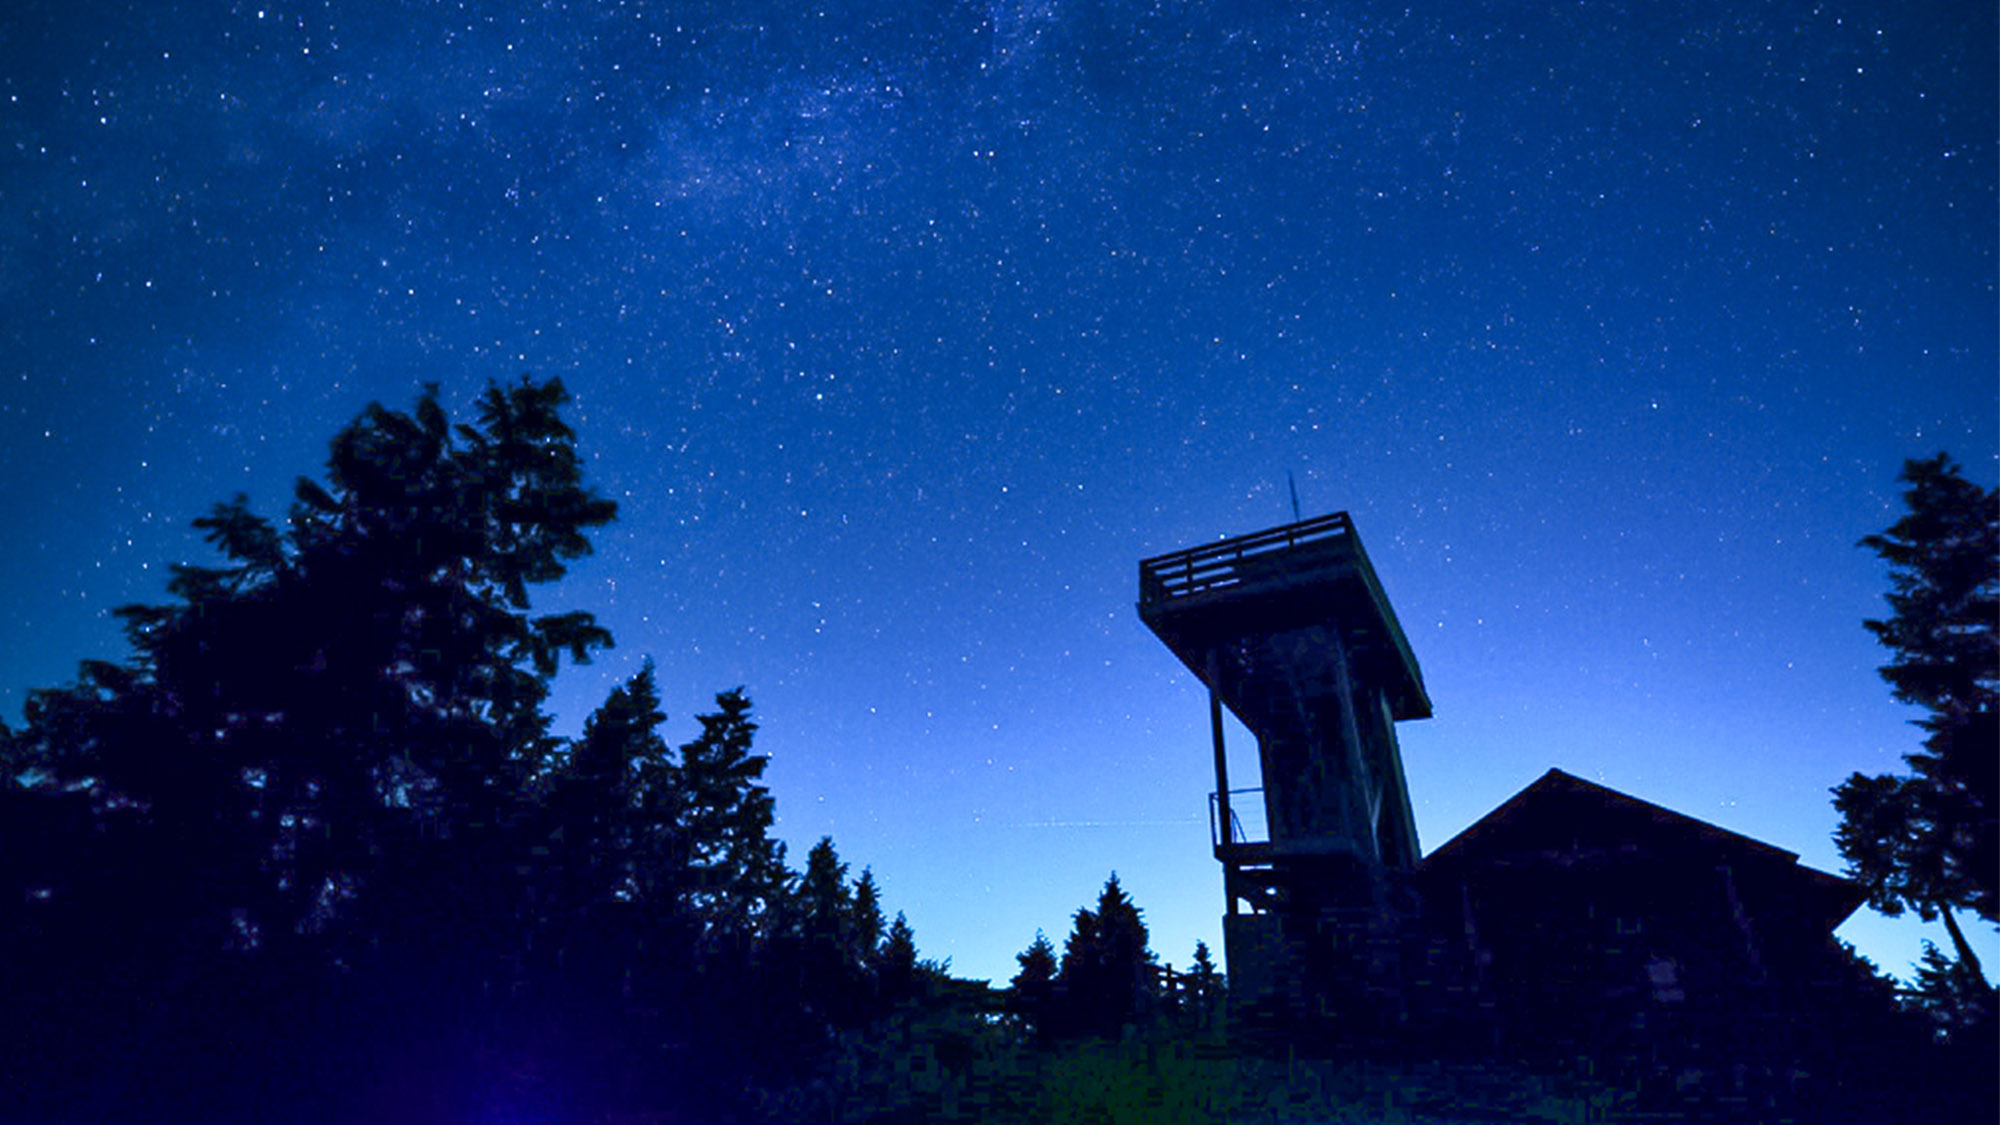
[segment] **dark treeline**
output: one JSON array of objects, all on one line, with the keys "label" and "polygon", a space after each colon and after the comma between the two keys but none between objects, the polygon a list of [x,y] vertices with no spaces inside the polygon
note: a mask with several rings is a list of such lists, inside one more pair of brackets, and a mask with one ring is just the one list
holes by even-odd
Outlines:
[{"label": "dark treeline", "polygon": [[1223,981],[1204,942],[1197,942],[1189,970],[1180,974],[1156,961],[1141,911],[1112,874],[1094,906],[1077,910],[1060,958],[1044,933],[1016,958],[1020,969],[1011,982],[1006,1004],[1017,1028],[1034,1043],[1049,1045],[1087,1037],[1114,1039],[1164,1023],[1182,1029],[1214,1028],[1223,1008]]},{"label": "dark treeline", "polygon": [[746,1093],[796,1081],[843,1031],[878,1021],[940,979],[900,916],[888,925],[872,873],[851,877],[827,839],[793,872],[777,839],[749,702],[739,690],[720,693],[693,741],[670,748],[650,666],[612,692],[575,739],[554,738],[544,701],[561,658],[581,661],[612,640],[588,613],[533,614],[530,591],[560,578],[616,508],[584,485],[559,381],[488,388],[471,424],[451,425],[433,388],[407,413],[372,406],[334,439],[323,483],[302,479],[282,527],[252,513],[240,497],[196,521],[222,562],[174,568],[168,603],[120,609],[132,652],[123,662],[87,661],[76,684],[31,695],[20,731],[0,727],[0,890],[1,1094],[9,1120],[596,1120],[611,1112],[666,1111],[712,1119],[746,1111]]}]

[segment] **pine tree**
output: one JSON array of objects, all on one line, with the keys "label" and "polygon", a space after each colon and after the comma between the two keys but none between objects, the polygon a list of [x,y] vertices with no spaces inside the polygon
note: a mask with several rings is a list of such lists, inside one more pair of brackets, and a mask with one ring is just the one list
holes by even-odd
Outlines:
[{"label": "pine tree", "polygon": [[1222,1003],[1225,985],[1205,941],[1196,940],[1191,965],[1185,978],[1188,990],[1187,1002],[1198,1026],[1207,1026],[1212,1023]]},{"label": "pine tree", "polygon": [[1938,992],[1921,1004],[1934,1011],[1970,1003],[1980,1010],[1946,1017],[1948,1025],[1994,1021],[1996,1004],[1993,989],[1964,987],[1984,973],[1953,912],[1968,907],[1990,922],[2000,921],[1996,876],[2000,871],[2000,653],[2000,495],[1967,481],[1947,455],[1904,464],[1906,515],[1884,532],[1861,540],[1891,565],[1890,618],[1864,622],[1894,656],[1880,671],[1898,700],[1925,709],[1923,749],[1905,755],[1910,775],[1853,775],[1833,791],[1841,820],[1835,839],[1854,877],[1868,888],[1873,907],[1892,916],[1913,908],[1924,921],[1943,920],[1962,971],[1930,971],[1921,980]]},{"label": "pine tree", "polygon": [[1058,977],[1059,1008],[1065,1030],[1075,1033],[1114,1036],[1127,1024],[1143,1023],[1152,1013],[1156,997],[1155,958],[1148,946],[1149,936],[1140,911],[1124,891],[1114,871],[1101,892],[1095,910],[1079,909],[1073,918],[1073,931],[1066,940]]},{"label": "pine tree", "polygon": [[750,703],[739,688],[717,695],[717,711],[697,716],[703,730],[697,738],[681,747],[676,780],[683,801],[682,830],[690,850],[691,906],[711,947],[732,946],[745,951],[754,941],[768,936],[788,881],[783,844],[770,835],[776,808],[769,789],[760,782],[769,759],[752,751],[756,723],[749,718]]},{"label": "pine tree", "polygon": [[792,971],[797,975],[796,992],[798,1003],[838,1028],[856,1021],[868,1006],[865,985],[869,968],[853,956],[853,893],[846,880],[847,865],[839,859],[831,837],[822,837],[808,853],[807,864],[789,904],[790,923],[785,938]]},{"label": "pine tree", "polygon": [[847,864],[840,860],[832,839],[829,835],[820,839],[808,853],[806,869],[801,876],[795,898],[801,931],[837,950],[846,944],[843,932],[851,918],[851,896],[846,879]]},{"label": "pine tree", "polygon": [[914,997],[918,992],[923,975],[913,931],[904,914],[899,911],[891,923],[877,956],[875,970],[884,1001],[892,1005]]},{"label": "pine tree", "polygon": [[522,870],[536,880],[536,922],[554,932],[541,940],[548,951],[594,949],[619,963],[605,966],[608,973],[630,973],[625,961],[650,936],[656,947],[677,948],[686,926],[690,850],[680,824],[683,796],[677,787],[673,756],[658,730],[664,721],[650,659],[633,678],[615,687],[543,780],[535,861]]},{"label": "pine tree", "polygon": [[1908,1007],[1924,1016],[1938,1040],[1953,1042],[1992,1038],[1993,987],[1986,982],[1976,959],[1946,956],[1933,942],[1925,941],[1915,980],[1898,992]]},{"label": "pine tree", "polygon": [[611,692],[604,703],[586,720],[582,736],[569,746],[567,756],[546,784],[551,853],[569,867],[564,877],[575,885],[560,897],[569,902],[632,900],[646,896],[660,880],[676,881],[678,873],[661,870],[671,859],[659,853],[667,842],[655,829],[674,823],[679,795],[667,784],[670,752],[657,730],[664,720],[650,660],[639,672]]},{"label": "pine tree", "polygon": [[1010,982],[1007,1007],[1027,1037],[1036,1040],[1045,1039],[1053,1030],[1051,1022],[1056,996],[1056,981],[1058,966],[1054,948],[1043,931],[1038,930],[1032,944],[1016,958],[1020,969]]},{"label": "pine tree", "polygon": [[885,923],[880,903],[880,890],[871,869],[865,868],[855,883],[849,904],[849,918],[844,929],[850,943],[847,955],[854,963],[864,966],[872,966],[883,939]]}]

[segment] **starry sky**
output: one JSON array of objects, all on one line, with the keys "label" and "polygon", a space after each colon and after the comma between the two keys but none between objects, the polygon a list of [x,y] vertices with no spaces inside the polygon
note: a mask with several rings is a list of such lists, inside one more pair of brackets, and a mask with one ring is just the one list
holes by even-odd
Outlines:
[{"label": "starry sky", "polygon": [[[597,610],[620,646],[557,681],[558,725],[573,732],[610,686],[653,657],[677,743],[718,689],[748,687],[793,860],[824,833],[909,916],[925,955],[1003,982],[1039,927],[1057,940],[1114,869],[1146,913],[1160,956],[1184,966],[1198,937],[1219,949],[1220,871],[1208,854],[1206,697],[1133,612],[1139,558],[1292,519],[1348,509],[1422,663],[1437,717],[1400,729],[1421,842],[1432,849],[1553,765],[1840,868],[1828,789],[1853,771],[1891,772],[1920,737],[1874,672],[1885,568],[1855,541],[1897,517],[1901,460],[1949,449],[1987,486],[2000,470],[1996,288],[1996,12],[1990,2],[1294,4],[1149,0],[497,3],[29,0],[0,15],[0,710],[13,723],[26,693],[123,649],[110,608],[164,597],[165,563],[208,558],[186,521],[239,491],[273,516],[366,402],[406,407],[426,380],[462,409],[488,380],[561,375],[594,482],[623,512],[545,605]],[[1890,970],[1907,972],[1924,928],[1861,917],[1841,931]],[[1234,782],[1255,784],[1253,747],[1233,728]]]}]

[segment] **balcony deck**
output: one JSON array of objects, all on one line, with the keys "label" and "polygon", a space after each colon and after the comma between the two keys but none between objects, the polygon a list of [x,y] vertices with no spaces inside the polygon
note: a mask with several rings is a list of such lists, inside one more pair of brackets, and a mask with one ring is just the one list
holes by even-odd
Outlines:
[{"label": "balcony deck", "polygon": [[1391,700],[1398,719],[1428,717],[1431,708],[1413,652],[1346,512],[1335,513],[1145,559],[1140,564],[1138,611],[1143,621],[1199,677],[1204,677],[1207,653],[1240,637],[1316,625],[1337,626],[1345,635],[1382,653],[1398,686]]}]

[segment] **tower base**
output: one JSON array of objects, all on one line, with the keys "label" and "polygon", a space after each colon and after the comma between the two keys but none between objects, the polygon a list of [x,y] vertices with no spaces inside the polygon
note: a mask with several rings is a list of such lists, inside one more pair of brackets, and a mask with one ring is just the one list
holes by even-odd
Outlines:
[{"label": "tower base", "polygon": [[1420,975],[1425,944],[1419,901],[1407,875],[1339,856],[1285,861],[1275,881],[1281,890],[1271,910],[1225,916],[1223,929],[1232,1007],[1250,1023],[1282,1028],[1287,1035],[1360,1045],[1388,1043],[1400,1038],[1409,1021],[1411,978]]}]

